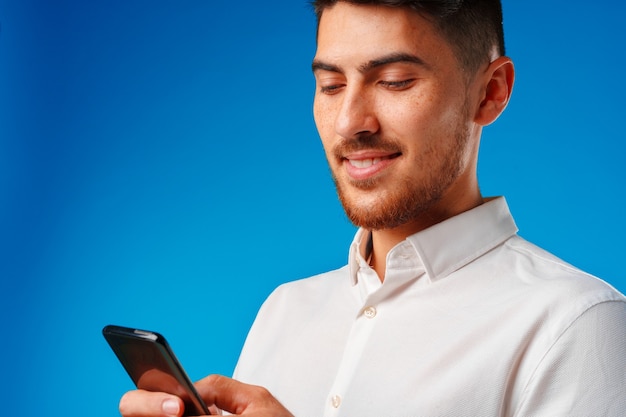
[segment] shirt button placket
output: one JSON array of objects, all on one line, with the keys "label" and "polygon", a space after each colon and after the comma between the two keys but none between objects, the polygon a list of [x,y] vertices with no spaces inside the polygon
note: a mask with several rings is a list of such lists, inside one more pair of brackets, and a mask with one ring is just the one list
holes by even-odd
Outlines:
[{"label": "shirt button placket", "polygon": [[331,399],[331,404],[333,408],[337,409],[340,407],[341,403],[341,397],[338,395],[334,395]]},{"label": "shirt button placket", "polygon": [[366,318],[371,319],[375,318],[377,314],[377,311],[375,307],[371,306],[364,309],[363,313]]}]

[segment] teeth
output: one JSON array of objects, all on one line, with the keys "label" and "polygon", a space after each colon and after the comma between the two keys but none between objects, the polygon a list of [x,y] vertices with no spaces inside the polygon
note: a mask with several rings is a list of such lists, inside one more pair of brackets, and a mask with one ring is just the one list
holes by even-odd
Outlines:
[{"label": "teeth", "polygon": [[381,162],[382,158],[376,158],[372,159],[354,160],[349,160],[350,164],[355,167],[358,168],[367,168],[380,162]]}]

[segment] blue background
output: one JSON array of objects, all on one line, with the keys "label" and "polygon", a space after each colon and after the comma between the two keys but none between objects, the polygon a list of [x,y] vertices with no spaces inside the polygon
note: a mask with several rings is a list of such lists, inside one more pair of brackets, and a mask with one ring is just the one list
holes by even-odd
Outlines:
[{"label": "blue background", "polygon": [[[4,356],[1,383],[3,416],[116,416],[118,399],[132,384],[100,335],[102,326],[112,323],[156,330],[166,335],[193,380],[210,373],[231,374],[248,329],[262,300],[278,284],[344,265],[353,230],[338,203],[310,112],[314,85],[309,65],[314,53],[315,18],[304,0],[283,0],[271,2],[153,1],[1,0],[0,5],[0,333]],[[484,132],[479,174],[484,195],[506,195],[523,236],[626,292],[623,267],[625,224],[624,103],[624,6],[613,2],[551,1],[542,4],[504,0],[508,54],[514,58],[518,73],[513,99],[504,116]]]}]

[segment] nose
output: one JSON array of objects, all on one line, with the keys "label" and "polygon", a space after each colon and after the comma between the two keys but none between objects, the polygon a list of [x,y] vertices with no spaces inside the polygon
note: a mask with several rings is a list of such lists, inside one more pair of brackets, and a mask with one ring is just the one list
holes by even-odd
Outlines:
[{"label": "nose", "polygon": [[346,139],[354,138],[361,135],[376,133],[379,129],[379,123],[375,111],[375,107],[372,99],[360,88],[356,86],[352,88],[347,88],[343,95],[335,121],[335,130],[337,134]]}]

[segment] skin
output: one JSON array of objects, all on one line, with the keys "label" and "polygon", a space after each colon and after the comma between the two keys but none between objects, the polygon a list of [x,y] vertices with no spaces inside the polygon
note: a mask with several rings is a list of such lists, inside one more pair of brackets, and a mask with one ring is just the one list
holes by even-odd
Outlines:
[{"label": "skin", "polygon": [[[372,265],[383,281],[386,256],[390,249],[408,236],[483,203],[475,172],[482,127],[491,123],[500,115],[509,101],[514,77],[513,63],[506,57],[488,56],[476,74],[467,74],[460,66],[451,48],[428,21],[408,9],[366,5],[356,5],[341,2],[324,11],[320,21],[317,52],[313,64],[317,84],[314,105],[314,116],[344,208],[355,223],[372,230],[373,246]],[[288,417],[293,416],[264,388],[246,384],[222,376],[212,375],[198,382],[196,388],[207,404],[237,415],[252,417]],[[183,403],[179,398],[169,394],[136,390],[125,393],[120,402],[120,412],[125,417],[158,417],[183,416]]]},{"label": "skin", "polygon": [[484,65],[471,77],[463,71],[452,49],[429,21],[407,9],[368,5],[357,5],[341,2],[324,12],[320,20],[317,53],[312,64],[317,84],[314,106],[314,117],[343,206],[354,224],[372,230],[373,250],[370,260],[380,279],[384,281],[386,256],[390,249],[408,236],[483,203],[478,184],[476,170],[479,143],[482,127],[494,121],[507,105],[513,81],[513,65],[507,57],[486,57]]},{"label": "skin", "polygon": [[[201,380],[195,384],[197,391],[207,404],[212,404],[209,408],[211,413],[215,415],[220,414],[218,410],[227,410],[233,415],[240,415],[250,417],[294,417],[291,413],[287,410],[263,387],[245,384],[227,377],[218,375],[211,375]],[[122,398],[119,407],[120,413],[125,417],[179,417],[183,415],[184,409],[182,400],[176,396],[164,393],[135,390],[127,392]]]}]

